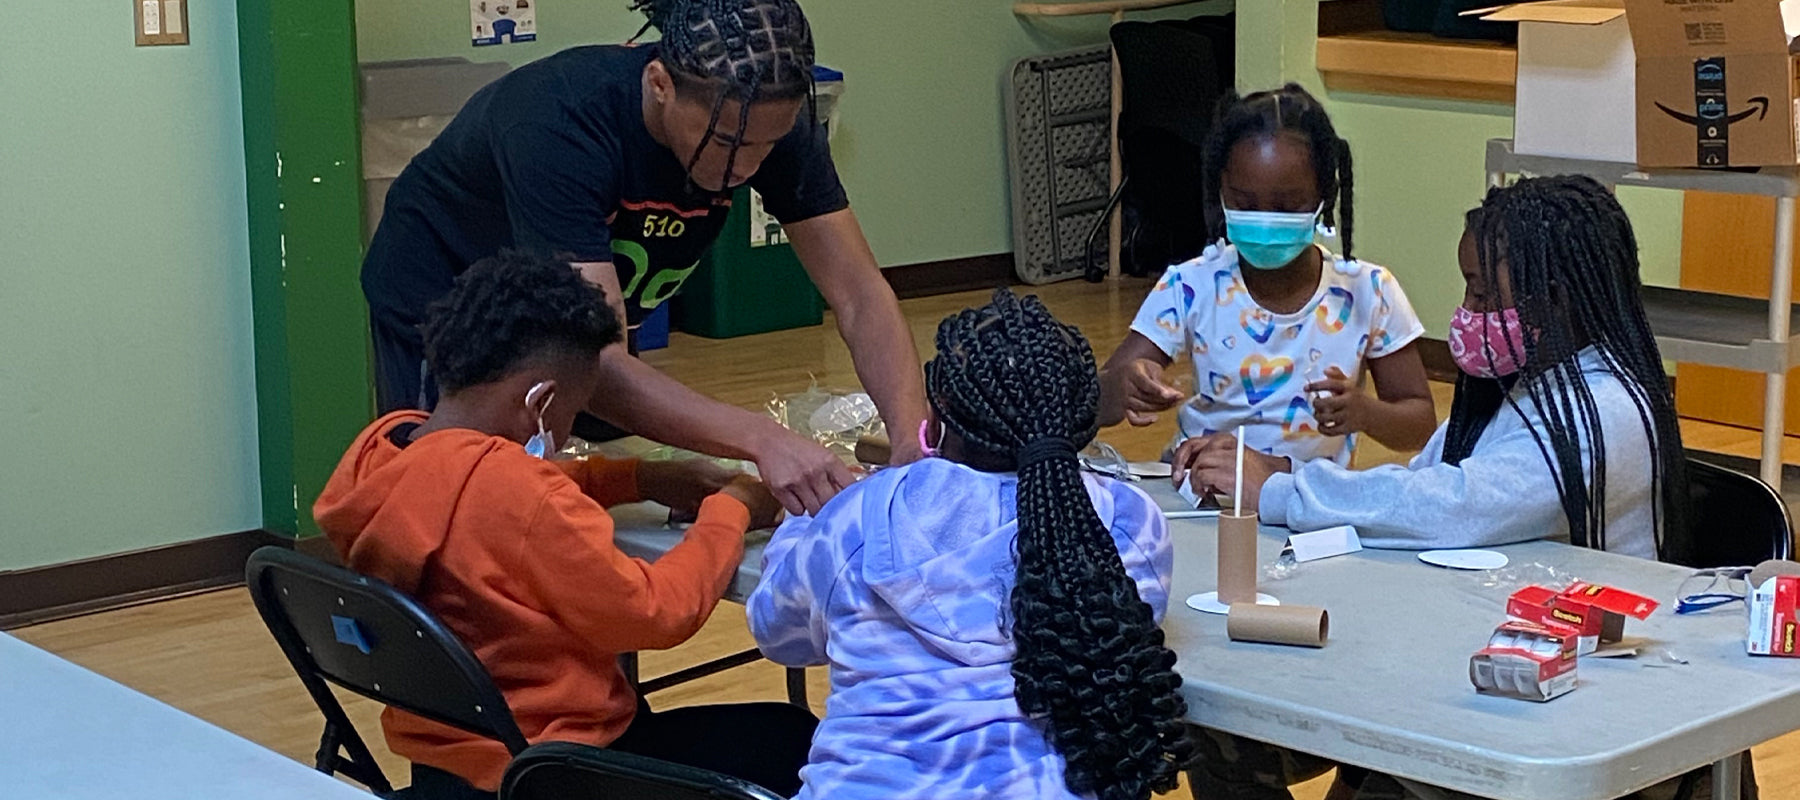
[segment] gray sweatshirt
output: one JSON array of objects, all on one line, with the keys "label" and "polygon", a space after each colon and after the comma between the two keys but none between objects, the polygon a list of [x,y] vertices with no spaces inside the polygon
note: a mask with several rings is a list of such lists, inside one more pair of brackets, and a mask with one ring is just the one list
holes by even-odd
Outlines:
[{"label": "gray sweatshirt", "polygon": [[[1327,460],[1316,460],[1269,478],[1258,499],[1262,522],[1306,531],[1346,524],[1356,527],[1365,546],[1389,549],[1425,549],[1494,546],[1540,539],[1568,540],[1569,530],[1545,454],[1550,438],[1537,408],[1518,385],[1511,394],[1514,402],[1502,406],[1460,466],[1442,463],[1446,427],[1441,425],[1423,451],[1408,466],[1390,465],[1352,471]],[[1591,346],[1577,357],[1599,413],[1606,449],[1606,541],[1610,552],[1652,559],[1656,558],[1654,508],[1657,501],[1651,475],[1652,454],[1633,395],[1642,397],[1642,389],[1615,376]],[[1545,442],[1542,450],[1532,434],[1533,426]],[[1585,458],[1591,445],[1584,435],[1581,444]]]}]

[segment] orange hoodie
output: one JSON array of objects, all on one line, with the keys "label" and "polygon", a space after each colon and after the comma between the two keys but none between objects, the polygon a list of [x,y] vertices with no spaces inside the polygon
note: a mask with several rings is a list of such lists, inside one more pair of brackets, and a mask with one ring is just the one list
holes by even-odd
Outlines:
[{"label": "orange hoodie", "polygon": [[[389,438],[395,427],[428,419],[422,412],[400,411],[379,419],[359,435],[335,471],[314,508],[315,519],[351,569],[390,583],[429,607],[467,644],[492,675],[528,741],[561,740],[605,746],[622,734],[635,714],[636,700],[616,661],[618,653],[676,646],[696,633],[721,598],[742,557],[749,512],[736,500],[722,494],[707,498],[683,540],[654,564],[626,556],[613,543],[613,522],[602,506],[637,501],[636,461],[548,462],[529,456],[518,443],[464,428],[432,432],[402,449]],[[446,770],[489,792],[496,790],[510,756],[502,744],[390,708],[382,716],[389,748],[410,760]]]}]

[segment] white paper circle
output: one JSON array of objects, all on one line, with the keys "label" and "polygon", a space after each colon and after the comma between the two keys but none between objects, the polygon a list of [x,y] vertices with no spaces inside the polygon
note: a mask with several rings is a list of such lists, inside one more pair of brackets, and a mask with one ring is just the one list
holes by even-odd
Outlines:
[{"label": "white paper circle", "polygon": [[[1187,597],[1186,604],[1191,608],[1209,614],[1225,615],[1229,614],[1229,605],[1220,602],[1216,592],[1207,592]],[[1258,593],[1256,599],[1256,605],[1280,606],[1280,602],[1277,598],[1266,594]]]},{"label": "white paper circle", "polygon": [[1426,563],[1445,568],[1465,570],[1488,570],[1497,569],[1507,566],[1509,559],[1505,554],[1489,550],[1469,549],[1459,550],[1434,550],[1419,553],[1418,559]]}]

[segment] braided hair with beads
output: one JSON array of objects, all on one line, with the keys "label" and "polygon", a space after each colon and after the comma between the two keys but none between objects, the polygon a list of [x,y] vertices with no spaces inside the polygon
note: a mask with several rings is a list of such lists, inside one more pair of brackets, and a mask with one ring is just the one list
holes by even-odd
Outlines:
[{"label": "braided hair with beads", "polygon": [[1304,138],[1308,144],[1322,205],[1321,222],[1338,230],[1343,259],[1353,258],[1353,207],[1354,187],[1351,152],[1348,142],[1339,136],[1323,106],[1299,84],[1290,83],[1280,89],[1240,96],[1231,91],[1221,98],[1204,154],[1203,170],[1205,210],[1210,239],[1216,240],[1226,235],[1221,196],[1223,173],[1235,145],[1246,139],[1270,138],[1286,133]]},{"label": "braided hair with beads", "polygon": [[817,114],[813,78],[815,51],[809,24],[796,0],[633,0],[631,8],[645,13],[647,20],[638,37],[653,27],[662,33],[657,55],[668,70],[678,92],[707,91],[712,101],[711,118],[700,148],[690,158],[687,167],[691,173],[706,145],[719,131],[720,118],[728,99],[739,102],[738,116],[724,175],[731,175],[736,162],[738,145],[748,124],[751,104],[757,101],[807,99],[809,115],[816,121]]},{"label": "braided hair with beads", "polygon": [[1516,375],[1496,380],[1460,374],[1446,433],[1444,462],[1457,465],[1472,452],[1484,429],[1503,406],[1515,408],[1519,386],[1542,416],[1544,432],[1531,428],[1556,483],[1573,544],[1600,549],[1606,548],[1606,445],[1596,404],[1577,355],[1591,345],[1608,368],[1628,389],[1654,453],[1648,466],[1661,499],[1654,511],[1660,558],[1683,562],[1687,539],[1685,458],[1670,385],[1641,300],[1638,248],[1631,223],[1611,191],[1584,175],[1525,178],[1511,187],[1491,189],[1481,205],[1468,213],[1466,227],[1475,244],[1480,281],[1495,288],[1504,268],[1523,332],[1524,353],[1508,353],[1521,368]]},{"label": "braided hair with beads", "polygon": [[928,395],[937,418],[960,439],[971,467],[996,470],[1017,469],[1017,575],[1010,602],[1015,655],[1012,668],[1019,708],[1046,727],[1047,738],[1066,761],[1065,783],[1072,792],[1108,800],[1138,800],[1173,788],[1189,751],[1175,658],[1119,556],[1113,537],[1092,506],[1075,453],[1096,435],[1099,386],[1092,347],[1075,327],[1059,323],[1036,297],[1019,298],[1001,288],[986,307],[963,311],[939,324],[936,356],[926,367]]}]

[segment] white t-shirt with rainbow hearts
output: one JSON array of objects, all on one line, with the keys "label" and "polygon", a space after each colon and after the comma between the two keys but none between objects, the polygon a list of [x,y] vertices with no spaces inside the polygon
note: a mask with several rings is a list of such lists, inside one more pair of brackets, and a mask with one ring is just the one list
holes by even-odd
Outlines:
[{"label": "white t-shirt with rainbow hearts", "polygon": [[1355,382],[1360,382],[1365,360],[1387,356],[1422,336],[1424,328],[1391,271],[1366,262],[1340,259],[1321,246],[1325,266],[1316,294],[1294,314],[1275,314],[1257,305],[1243,284],[1236,249],[1223,242],[1209,246],[1199,258],[1170,267],[1143,303],[1131,327],[1175,360],[1187,352],[1193,363],[1196,393],[1179,410],[1180,439],[1243,428],[1246,447],[1303,462],[1326,457],[1348,465],[1351,449],[1347,438],[1320,433],[1303,386],[1325,377],[1329,367],[1336,366]]}]

